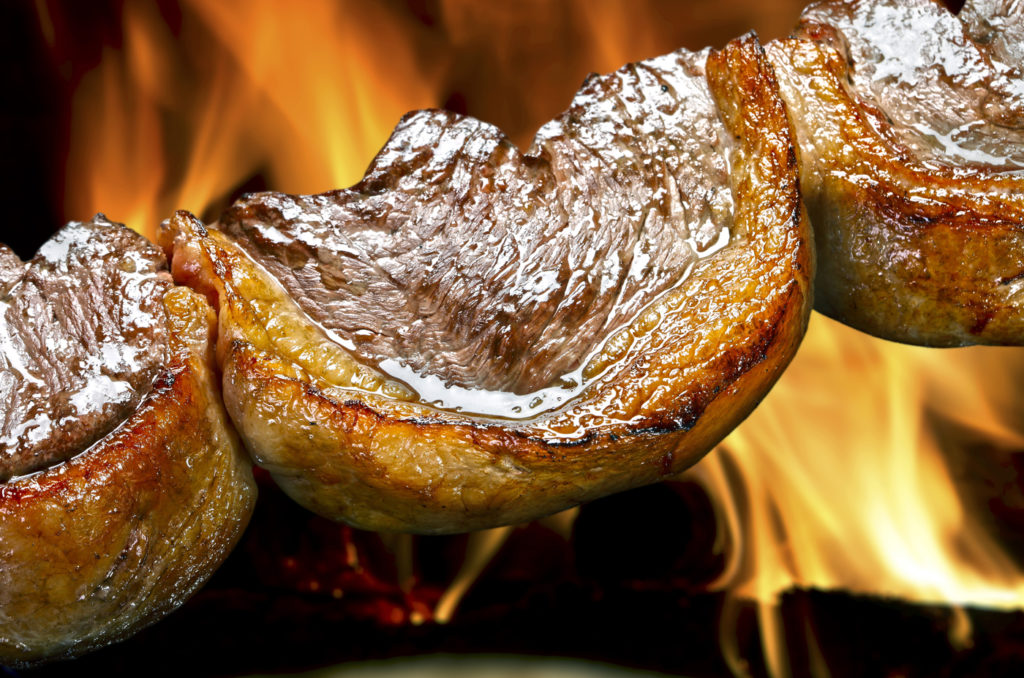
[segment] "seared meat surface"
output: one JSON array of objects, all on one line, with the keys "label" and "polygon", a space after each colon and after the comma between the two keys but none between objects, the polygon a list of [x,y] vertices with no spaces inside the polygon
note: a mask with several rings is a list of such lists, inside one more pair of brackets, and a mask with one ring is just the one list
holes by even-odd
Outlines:
[{"label": "seared meat surface", "polygon": [[794,39],[772,43],[768,49],[796,130],[801,158],[801,186],[815,232],[819,268],[815,308],[855,327],[885,338],[924,345],[951,346],[977,343],[1024,344],[1024,156],[1024,80],[1020,57],[1021,9],[1019,3],[985,0],[968,4],[959,18],[934,0],[827,0],[807,8]]},{"label": "seared meat surface", "polygon": [[[912,154],[928,165],[969,167],[977,163],[1010,169],[1024,169],[1024,74],[1009,52],[1013,38],[1003,27],[1018,25],[1024,16],[1018,8],[1016,17],[991,13],[1011,10],[1020,4],[983,2],[988,7],[965,6],[965,14],[976,18],[974,32],[958,17],[933,0],[873,0],[869,2],[830,1],[812,5],[803,15],[796,36],[815,38],[841,52],[850,65],[851,87],[864,103],[878,108],[884,114],[890,130]],[[981,23],[979,14],[987,15],[990,21]]]},{"label": "seared meat surface", "polygon": [[[1024,76],[1024,6],[1017,0],[968,0],[958,15],[965,27],[968,37],[978,45],[988,50],[992,56],[994,63],[1016,69],[1014,75],[1018,80]],[[1015,126],[1019,129],[1021,125],[1019,120]],[[1018,91],[1021,86],[1017,84]]]},{"label": "seared meat surface", "polygon": [[316,196],[258,194],[242,200],[224,214],[218,225],[267,269],[308,314],[354,348],[360,359],[385,369],[399,359],[409,371],[462,387],[527,394],[552,385],[578,368],[606,337],[687,276],[698,261],[729,239],[734,209],[728,169],[732,143],[704,80],[705,52],[681,52],[637,64],[605,77],[591,76],[566,112],[545,126],[524,155],[492,125],[444,111],[422,111],[406,115],[368,170],[365,180],[349,189]]},{"label": "seared meat surface", "polygon": [[0,406],[4,416],[0,457],[0,666],[25,665],[77,654],[122,639],[168,614],[200,587],[231,550],[246,525],[256,496],[251,466],[240,447],[222,405],[213,359],[214,313],[202,295],[172,285],[163,253],[139,235],[99,216],[89,223],[72,223],[59,232],[27,263],[0,246],[0,355]]},{"label": "seared meat surface", "polygon": [[172,285],[162,251],[137,234],[98,215],[91,223],[71,223],[49,240],[29,263],[23,263],[7,247],[0,247],[0,458],[0,481],[44,468],[80,452],[122,422],[148,392],[159,369],[167,363],[168,321],[162,298]]},{"label": "seared meat surface", "polygon": [[454,532],[526,520],[614,491],[657,480],[694,462],[746,415],[779,375],[803,335],[810,303],[810,235],[798,194],[795,151],[775,79],[759,44],[748,36],[717,52],[678,52],[589,78],[566,112],[543,127],[525,155],[488,124],[449,113],[430,110],[406,115],[359,185],[319,196],[252,195],[235,204],[210,230],[186,213],[177,213],[160,234],[177,282],[202,290],[220,309],[218,352],[224,376],[225,402],[251,453],[294,498],[323,515],[373,529]]}]

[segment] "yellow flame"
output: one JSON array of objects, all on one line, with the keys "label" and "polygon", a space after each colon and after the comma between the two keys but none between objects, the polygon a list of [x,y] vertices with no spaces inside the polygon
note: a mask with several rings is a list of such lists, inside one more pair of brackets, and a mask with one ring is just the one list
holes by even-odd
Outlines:
[{"label": "yellow flame", "polygon": [[989,439],[1020,446],[1024,435],[1000,415],[1001,401],[1013,393],[1011,378],[1024,364],[1023,352],[1010,348],[976,348],[942,351],[878,341],[817,315],[796,359],[752,416],[692,471],[720,502],[722,524],[733,545],[730,564],[717,585],[766,602],[792,587],[839,588],[916,600],[1004,607],[1024,607],[1024,578],[1016,564],[993,539],[977,515],[967,514],[936,435],[926,424],[924,413],[930,410],[983,432]]},{"label": "yellow flame", "polygon": [[435,606],[434,619],[442,624],[450,621],[460,601],[507,540],[513,529],[512,527],[499,527],[470,534],[467,545],[466,558],[449,586]]},{"label": "yellow flame", "polygon": [[273,0],[209,2],[184,0],[179,35],[173,34],[154,3],[127,3],[123,11],[123,48],[107,48],[98,67],[86,74],[75,93],[67,174],[66,215],[81,219],[100,211],[150,236],[158,223],[178,207],[202,213],[256,174],[277,190],[312,193],[354,184],[402,114],[409,109],[433,105],[436,87],[429,73],[431,63],[422,64],[400,32],[405,28],[376,3],[309,0],[298,13]]}]

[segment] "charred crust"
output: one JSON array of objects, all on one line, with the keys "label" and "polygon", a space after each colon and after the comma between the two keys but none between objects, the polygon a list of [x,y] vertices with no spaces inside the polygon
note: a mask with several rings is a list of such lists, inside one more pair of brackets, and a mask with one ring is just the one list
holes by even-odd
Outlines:
[{"label": "charred crust", "polygon": [[662,456],[660,463],[660,468],[662,476],[667,476],[672,472],[674,464],[674,452],[671,449]]},{"label": "charred crust", "polygon": [[176,370],[168,369],[163,369],[153,381],[152,390],[155,393],[164,392],[173,390],[180,376]]},{"label": "charred crust", "polygon": [[[49,609],[33,605],[31,629],[43,628],[52,620],[57,620],[52,633],[2,658],[16,666],[29,666],[45,658],[72,657],[119,640],[151,624],[182,603],[208,577],[238,539],[252,509],[254,487],[244,482],[240,451],[213,434],[225,424],[196,394],[203,390],[203,377],[193,369],[195,351],[185,349],[171,358],[171,365],[157,378],[152,389],[132,415],[115,430],[68,461],[0,486],[0,516],[17,515],[21,521],[5,521],[16,548],[31,538],[39,550],[31,550],[32,563],[13,550],[14,565],[44,578],[69,579],[78,587],[73,598],[61,587],[47,593]],[[229,512],[204,519],[203,525],[183,536],[187,545],[172,543],[168,552],[150,552],[141,536],[181,524],[183,515],[212,507]],[[16,616],[36,594],[16,581],[8,596]],[[216,476],[192,473],[190,459],[202,464],[215,464]],[[101,527],[95,542],[79,543],[83,529]],[[147,584],[139,590],[124,584],[137,578]],[[3,638],[0,653],[11,651],[10,638]],[[160,558],[157,570],[147,567],[151,558]],[[61,558],[46,560],[45,553],[61,552]],[[111,618],[119,621],[115,628],[102,628]],[[119,528],[127,531],[126,539],[116,538]],[[230,507],[218,499],[231,496]],[[200,553],[182,553],[193,546]],[[111,585],[110,597],[102,587]]]},{"label": "charred crust", "polygon": [[1015,208],[998,201],[983,206],[965,198],[955,202],[937,198],[929,205],[910,200],[906,194],[906,185],[962,186],[965,192],[981,193],[997,179],[995,173],[978,168],[973,177],[960,176],[956,171],[918,165],[910,150],[896,139],[889,138],[878,132],[872,119],[886,119],[886,114],[842,85],[840,81],[847,80],[852,64],[841,56],[836,42],[841,42],[833,28],[815,23],[803,23],[800,28],[804,35],[824,45],[820,52],[827,62],[825,67],[837,81],[836,92],[855,119],[854,134],[868,138],[873,149],[866,152],[863,159],[875,181],[867,185],[847,178],[841,180],[865,198],[858,202],[869,204],[874,211],[889,218],[895,225],[910,228],[928,228],[939,225],[954,225],[959,228],[988,228],[996,226],[1024,231],[1024,218]]},{"label": "charred crust", "polygon": [[[599,437],[599,432],[590,429],[584,436],[577,438],[548,439],[539,437],[523,435],[522,432],[514,431],[523,438],[542,445],[549,448],[560,449],[568,449],[579,448],[593,444]],[[610,438],[611,434],[606,434],[606,437]]]},{"label": "charred crust", "polygon": [[215,256],[210,259],[213,272],[218,279],[223,280],[230,279],[232,272],[232,266],[230,262],[226,260],[226,256]]},{"label": "charred crust", "polygon": [[[372,417],[381,426],[404,424],[423,430],[446,430],[467,432],[476,444],[493,452],[514,450],[516,455],[534,456],[538,454],[549,459],[561,458],[558,450],[583,449],[604,439],[614,444],[624,439],[639,438],[689,431],[694,428],[709,405],[745,374],[766,360],[786,322],[794,290],[791,286],[786,299],[759,334],[756,343],[741,353],[729,353],[720,360],[725,364],[714,382],[692,392],[685,404],[670,412],[645,418],[639,423],[614,431],[590,430],[583,436],[572,438],[550,438],[537,436],[517,428],[467,417],[454,421],[424,417],[393,417],[356,398],[340,401],[321,391],[316,385],[304,380],[272,374],[267,376],[295,383],[309,396],[318,400],[340,414],[346,413]],[[233,352],[243,349],[245,365],[238,364],[245,371],[260,370],[258,359],[247,350],[251,345],[237,339],[232,342]]]},{"label": "charred crust", "polygon": [[[786,169],[795,173],[798,169],[798,161],[795,144],[791,143],[788,144],[786,155]],[[800,191],[798,187],[796,191]]]},{"label": "charred crust", "polygon": [[[423,403],[392,401],[381,393],[328,387],[314,364],[293,372],[290,361],[262,339],[230,341],[230,350],[218,352],[233,402],[229,403],[240,425],[280,427],[282,442],[279,466],[309,485],[336,485],[323,495],[373,486],[366,493],[382,515],[390,492],[398,504],[434,512],[424,523],[408,522],[421,528],[437,519],[436,512],[459,509],[440,505],[448,488],[437,488],[490,463],[487,473],[506,474],[508,465],[543,482],[545,474],[569,474],[588,467],[590,460],[616,469],[620,476],[654,480],[660,467],[663,476],[705,450],[746,412],[792,355],[806,320],[809,286],[806,276],[792,273],[812,267],[796,172],[799,160],[773,71],[755,34],[749,34],[710,54],[706,76],[727,132],[740,138],[744,179],[754,186],[741,203],[747,217],[774,237],[756,265],[770,291],[748,308],[753,317],[723,331],[723,339],[699,354],[701,373],[670,384],[645,382],[657,365],[672,367],[692,354],[665,347],[665,354],[644,353],[627,365],[626,358],[616,364],[630,390],[623,391],[631,422],[596,416],[596,424],[584,425],[573,405],[603,402],[587,394],[554,412],[524,420],[507,420],[435,410]],[[206,247],[215,264],[203,274],[220,276],[225,295],[235,295],[228,263],[248,272],[248,263],[232,253],[270,245],[255,222],[265,211],[271,223],[282,220],[275,197],[255,196],[231,208],[221,220],[228,238],[242,230],[248,236],[248,244],[217,242]],[[413,112],[403,119],[362,180],[346,192],[372,192],[392,184],[424,147],[402,133]],[[421,470],[415,458],[417,479],[406,473],[410,450],[435,443],[441,470]],[[609,483],[586,478],[570,499],[609,489]],[[362,520],[353,511],[354,498],[339,498],[336,519]],[[243,311],[224,315],[244,336],[254,318]],[[512,503],[533,500],[527,485],[514,485],[515,501],[500,496],[492,501]],[[262,410],[288,402],[285,413],[271,422],[259,418]],[[291,452],[315,437],[314,463]],[[534,157],[523,156],[523,164],[549,162],[544,149]],[[702,317],[703,309],[696,306],[692,317],[680,310],[680,324]],[[608,80],[590,79],[583,86],[598,90],[608,87]],[[286,199],[314,205],[322,196]],[[269,436],[267,456],[272,458],[276,436]],[[770,190],[771,208],[757,210]],[[456,474],[442,465],[455,458]],[[687,438],[662,436],[693,431]],[[625,73],[644,67],[631,64],[623,68]],[[394,161],[396,148],[407,160]],[[407,437],[424,438],[410,445]],[[613,392],[598,390],[600,398]]]},{"label": "charred crust", "polygon": [[694,407],[692,412],[678,411],[675,414],[648,420],[646,424],[630,429],[630,435],[636,437],[658,436],[680,432],[688,432],[695,426],[702,412],[696,412]]},{"label": "charred crust", "polygon": [[785,298],[781,302],[773,315],[758,334],[757,341],[743,352],[726,354],[719,362],[718,379],[690,393],[686,403],[673,411],[645,419],[638,425],[629,429],[629,434],[635,436],[661,435],[678,432],[687,432],[694,428],[711,403],[744,375],[766,360],[780,336],[792,321],[791,311],[798,300],[794,298],[798,292],[795,286],[790,286]]},{"label": "charred crust", "polygon": [[[411,417],[400,420],[418,427],[426,427],[444,423],[442,419],[429,417]],[[349,402],[356,402],[354,401],[346,401]]]},{"label": "charred crust", "polygon": [[1011,276],[1001,277],[997,279],[997,285],[1006,285],[1008,284],[1024,278],[1024,268],[1017,273]]}]

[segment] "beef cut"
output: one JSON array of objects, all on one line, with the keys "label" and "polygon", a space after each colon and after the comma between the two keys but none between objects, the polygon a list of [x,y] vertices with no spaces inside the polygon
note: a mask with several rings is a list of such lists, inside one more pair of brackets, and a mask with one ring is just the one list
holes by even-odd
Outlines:
[{"label": "beef cut", "polygon": [[8,248],[0,246],[0,570],[0,666],[21,665],[78,654],[129,635],[175,609],[211,575],[243,532],[256,497],[251,468],[226,417],[214,376],[213,353],[214,314],[202,295],[172,285],[163,252],[140,236],[98,215],[92,222],[71,223],[47,242],[30,262],[22,262]]},{"label": "beef cut", "polygon": [[587,79],[567,111],[543,127],[525,154],[487,123],[444,111],[419,111],[405,116],[362,180],[352,188],[309,197],[264,193],[244,197],[208,229],[185,212],[166,223],[161,235],[176,281],[204,291],[220,311],[218,349],[227,407],[253,457],[298,501],[328,517],[372,529],[453,532],[527,520],[618,490],[658,480],[693,463],[749,412],[791,358],[807,324],[812,268],[809,228],[801,208],[792,138],[773,72],[755,38],[746,36],[717,51],[680,51]]},{"label": "beef cut", "polygon": [[46,243],[32,261],[25,264],[5,246],[0,245],[0,344],[3,362],[0,366],[0,401],[4,417],[0,424],[0,481],[62,462],[108,433],[136,408],[167,359],[167,313],[162,298],[173,285],[162,253],[138,234],[98,217],[91,223],[70,223]]},{"label": "beef cut", "polygon": [[969,0],[958,17],[934,0],[825,0],[807,8],[794,38],[767,46],[796,130],[801,159],[801,185],[814,229],[819,264],[815,302],[816,309],[871,334],[904,342],[941,346],[1024,343],[1024,61],[1022,57],[1024,6],[1014,0]]}]

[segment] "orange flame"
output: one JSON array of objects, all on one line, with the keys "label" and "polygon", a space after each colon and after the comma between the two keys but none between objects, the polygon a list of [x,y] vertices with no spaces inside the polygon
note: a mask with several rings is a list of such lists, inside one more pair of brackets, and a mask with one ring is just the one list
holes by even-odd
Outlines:
[{"label": "orange flame", "polygon": [[[65,211],[69,218],[84,218],[99,210],[151,236],[155,225],[178,207],[209,214],[255,176],[275,191],[316,192],[353,184],[405,110],[450,103],[502,127],[521,145],[566,103],[585,74],[686,46],[699,49],[756,26],[764,39],[783,35],[798,16],[800,0],[778,3],[732,0],[725,2],[523,2],[510,5],[457,0],[410,4],[309,0],[298,11],[271,0],[223,1],[182,0],[180,26],[172,30],[154,3],[125,3],[122,48],[111,48],[75,92]],[[715,586],[769,604],[790,587],[840,588],[913,600],[1024,608],[1024,576],[965,502],[931,419],[953,422],[1003,445],[1024,446],[1014,381],[1024,370],[1024,352],[1012,349],[929,350],[885,343],[816,316],[795,361],[756,412],[692,473],[716,496],[729,566]],[[471,558],[441,610],[448,616],[485,560]],[[499,548],[503,531],[479,538],[486,555]],[[776,649],[769,652],[773,672],[786,673],[785,657]],[[55,30],[41,9],[48,38]],[[771,627],[770,606],[761,617]],[[428,14],[415,19],[408,7]]]},{"label": "orange flame", "polygon": [[[1024,370],[1024,352],[1015,348],[928,349],[884,342],[815,314],[798,354],[773,390],[746,421],[688,474],[705,485],[715,502],[729,563],[714,587],[762,603],[759,613],[767,641],[766,658],[775,676],[789,674],[775,606],[779,594],[794,588],[841,589],[914,601],[1002,608],[1024,608],[1024,572],[991,535],[981,513],[967,511],[962,496],[972,488],[958,486],[942,441],[928,423],[930,418],[956,424],[995,444],[1018,450],[1024,445],[1021,413],[1015,402],[1015,380]],[[962,614],[954,625],[960,644],[970,643],[970,620]]]},{"label": "orange flame", "polygon": [[731,564],[718,584],[765,601],[792,587],[841,588],[914,600],[977,604],[992,607],[1024,607],[1024,578],[1017,564],[995,542],[976,514],[966,513],[939,440],[924,420],[928,410],[982,433],[989,439],[1017,447],[1024,445],[1024,433],[1008,421],[1011,409],[1001,403],[1013,390],[1013,377],[1024,365],[1024,354],[1013,348],[975,348],[945,351],[907,346],[877,340],[817,315],[796,359],[757,411],[693,472],[722,500],[722,518],[735,542]]},{"label": "orange flame", "polygon": [[107,49],[98,67],[84,77],[74,98],[65,211],[69,218],[84,218],[99,210],[151,236],[157,224],[178,207],[204,213],[254,176],[260,175],[268,186],[291,192],[318,192],[354,183],[403,112],[432,104],[435,86],[402,34],[403,26],[376,3],[313,1],[303,3],[301,13],[291,12],[276,2],[201,2],[183,1],[180,31],[173,33],[154,3],[127,3],[123,9],[123,49]]}]

